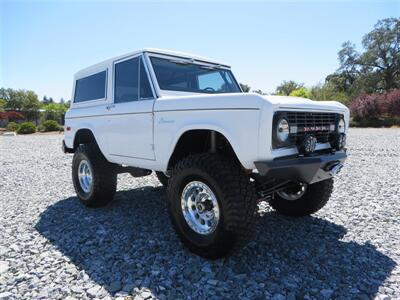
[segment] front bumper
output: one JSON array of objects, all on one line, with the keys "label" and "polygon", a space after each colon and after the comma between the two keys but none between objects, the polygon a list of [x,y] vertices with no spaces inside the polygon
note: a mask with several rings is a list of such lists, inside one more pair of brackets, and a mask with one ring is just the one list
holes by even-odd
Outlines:
[{"label": "front bumper", "polygon": [[335,173],[340,170],[342,164],[347,157],[346,151],[336,151],[338,152],[314,156],[308,156],[292,158],[281,158],[268,161],[255,162],[255,165],[260,175],[281,180],[289,180],[302,182],[310,184],[331,178],[332,178]]}]

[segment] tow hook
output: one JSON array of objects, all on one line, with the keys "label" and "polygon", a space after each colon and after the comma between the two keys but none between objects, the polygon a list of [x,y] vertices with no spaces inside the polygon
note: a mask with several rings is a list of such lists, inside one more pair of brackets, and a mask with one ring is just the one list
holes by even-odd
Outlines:
[{"label": "tow hook", "polygon": [[343,164],[339,162],[336,162],[328,164],[325,168],[326,171],[330,173],[328,174],[333,177],[339,173],[343,167]]}]

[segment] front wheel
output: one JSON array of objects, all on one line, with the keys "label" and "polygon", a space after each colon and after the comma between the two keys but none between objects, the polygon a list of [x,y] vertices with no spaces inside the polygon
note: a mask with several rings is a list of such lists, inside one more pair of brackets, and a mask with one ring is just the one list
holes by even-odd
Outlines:
[{"label": "front wheel", "polygon": [[279,213],[286,216],[299,217],[306,216],[314,213],[321,209],[328,201],[331,195],[333,188],[333,179],[329,179],[309,185],[301,183],[293,183],[292,185],[285,189],[275,193],[274,197],[268,203]]},{"label": "front wheel", "polygon": [[176,165],[172,171],[168,184],[168,206],[171,220],[182,242],[193,252],[203,257],[213,259],[223,257],[229,254],[235,249],[241,248],[248,239],[253,229],[256,207],[256,196],[254,188],[250,181],[248,176],[244,173],[239,164],[224,157],[213,154],[199,154],[185,158]]},{"label": "front wheel", "polygon": [[117,181],[117,173],[113,165],[106,161],[96,144],[84,144],[79,146],[74,154],[72,165],[72,177],[75,190],[78,197],[85,206],[92,207],[97,207],[106,205],[112,200],[116,191]]},{"label": "front wheel", "polygon": [[166,174],[162,172],[156,171],[156,176],[161,184],[165,187],[169,186],[168,185],[169,176],[166,175]]}]

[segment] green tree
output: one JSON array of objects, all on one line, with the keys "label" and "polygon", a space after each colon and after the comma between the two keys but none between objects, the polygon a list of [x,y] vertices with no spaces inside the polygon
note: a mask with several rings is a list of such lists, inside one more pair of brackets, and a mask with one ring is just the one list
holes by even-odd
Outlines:
[{"label": "green tree", "polygon": [[65,114],[68,109],[69,106],[65,103],[50,103],[48,104],[43,106],[44,111],[45,111],[44,115],[44,119],[47,120],[52,120],[56,121],[61,124],[64,124],[64,118]]},{"label": "green tree", "polygon": [[342,91],[338,91],[335,86],[331,83],[328,82],[324,84],[319,84],[312,87],[310,91],[309,98],[315,100],[320,100],[327,101],[331,100],[334,101],[338,101],[344,104],[348,104],[349,98],[346,93]]},{"label": "green tree", "polygon": [[40,103],[38,99],[38,96],[32,91],[22,91],[23,95],[22,110],[25,114],[28,120],[35,120],[37,124],[37,122],[39,115]]},{"label": "green tree", "polygon": [[284,95],[288,96],[289,95],[294,91],[303,87],[304,87],[304,84],[302,83],[298,83],[292,80],[288,80],[290,81],[284,81],[276,88],[276,92],[275,93],[279,95]]},{"label": "green tree", "polygon": [[24,92],[21,90],[14,90],[9,88],[7,89],[2,88],[0,92],[0,98],[1,98],[7,101],[6,102],[5,108],[15,110],[22,110],[23,103],[25,96],[24,97]]},{"label": "green tree", "polygon": [[0,88],[0,99],[2,99],[6,101],[10,100],[9,99],[9,90],[11,89]]},{"label": "green tree", "polygon": [[369,93],[386,91],[391,89],[400,88],[400,18],[389,18],[378,21],[373,30],[365,35],[362,40],[363,52],[359,52],[355,49],[355,45],[350,42],[344,43],[338,55],[340,66],[338,70],[326,78],[326,81],[335,86],[337,91],[344,92],[351,97],[355,97],[364,92]]},{"label": "green tree", "polygon": [[28,120],[33,120],[37,121],[39,114],[40,103],[36,94],[32,91],[23,90],[19,90],[0,88],[0,98],[5,100],[4,109],[8,109],[22,112]]},{"label": "green tree", "polygon": [[400,18],[387,18],[379,21],[375,26],[374,30],[364,36],[362,43],[366,51],[360,56],[360,63],[365,71],[376,73],[380,78],[380,88],[387,90],[396,88],[400,88]]},{"label": "green tree", "polygon": [[0,112],[3,112],[7,102],[6,100],[0,98]]},{"label": "green tree", "polygon": [[290,93],[290,96],[297,97],[306,98],[310,98],[310,91],[304,87],[302,87],[300,88],[295,90]]}]

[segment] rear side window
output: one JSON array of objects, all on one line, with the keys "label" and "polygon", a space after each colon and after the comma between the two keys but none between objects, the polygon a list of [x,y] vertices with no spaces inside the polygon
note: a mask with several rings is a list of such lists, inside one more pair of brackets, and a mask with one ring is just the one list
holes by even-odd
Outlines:
[{"label": "rear side window", "polygon": [[83,102],[92,100],[103,99],[105,98],[106,90],[106,75],[107,75],[106,71],[103,71],[77,80],[76,80],[74,100],[75,103]]},{"label": "rear side window", "polygon": [[114,103],[119,103],[132,101],[136,101],[140,99],[152,99],[153,96],[149,80],[142,59],[138,57],[131,59],[115,64],[115,88]]},{"label": "rear side window", "polygon": [[138,86],[139,88],[139,58],[134,58],[115,64],[115,86],[114,103],[119,103],[133,101],[137,101],[139,93]]}]

